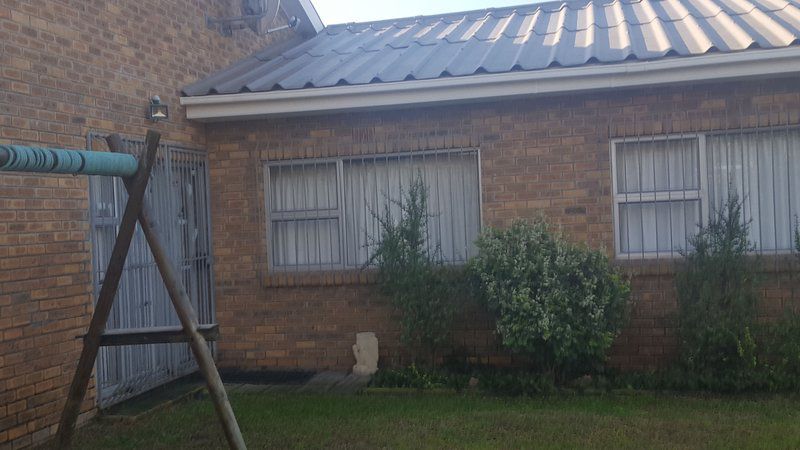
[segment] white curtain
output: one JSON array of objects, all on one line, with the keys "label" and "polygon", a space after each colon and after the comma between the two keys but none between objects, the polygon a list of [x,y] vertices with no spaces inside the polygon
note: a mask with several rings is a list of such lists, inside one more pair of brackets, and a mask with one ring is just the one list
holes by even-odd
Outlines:
[{"label": "white curtain", "polygon": [[338,208],[336,188],[337,184],[336,163],[324,162],[326,163],[314,163],[274,166],[270,168],[270,211],[275,212],[291,212],[315,210],[333,210]]},{"label": "white curtain", "polygon": [[707,136],[707,154],[709,193],[709,200],[712,213],[722,208],[731,194],[736,193],[742,203],[744,220],[750,224],[750,241],[760,250],[788,250],[792,248],[794,224],[800,208],[800,130],[779,128]]},{"label": "white curtain", "polygon": [[396,221],[400,216],[400,208],[397,203],[408,191],[414,177],[421,176],[428,193],[428,218],[427,242],[430,252],[441,251],[440,255],[445,261],[456,262],[464,261],[475,253],[474,241],[480,231],[479,191],[477,157],[475,153],[430,154],[413,158],[390,156],[366,160],[348,160],[343,164],[345,204],[344,233],[347,265],[358,266],[366,264],[380,235],[380,228],[376,214],[383,215],[386,205],[390,206],[392,216]]},{"label": "white curtain", "polygon": [[698,138],[650,140],[644,138],[638,142],[627,142],[617,144],[616,168],[618,193],[638,193],[695,190],[700,188]]},{"label": "white curtain", "polygon": [[637,142],[617,143],[616,148],[616,160],[617,194],[624,198],[619,205],[619,246],[622,253],[675,253],[688,248],[688,238],[697,231],[701,216],[701,207],[699,197],[700,183],[699,160],[699,141],[696,137],[679,139],[659,140],[644,138]]},{"label": "white curtain", "polygon": [[269,172],[269,206],[272,236],[271,243],[272,264],[277,267],[328,266],[341,264],[340,252],[339,205],[337,190],[337,169],[335,163],[312,163],[272,166]]},{"label": "white curtain", "polygon": [[478,160],[476,152],[454,152],[414,156],[392,155],[351,159],[335,162],[304,163],[270,166],[268,202],[271,233],[271,258],[273,267],[296,268],[312,268],[359,267],[367,263],[380,236],[380,228],[376,214],[382,215],[388,204],[395,221],[399,218],[400,208],[396,203],[407,192],[414,177],[421,176],[427,189],[429,221],[427,233],[427,243],[431,252],[437,252],[445,262],[462,262],[476,253],[474,243],[480,230],[480,202]]},{"label": "white curtain", "polygon": [[659,252],[676,253],[689,248],[689,238],[697,232],[701,215],[700,200],[688,200],[686,201],[668,201],[633,203],[628,203],[619,205],[620,225],[620,248],[623,253],[650,253]]},{"label": "white curtain", "polygon": [[273,222],[273,264],[284,267],[299,266],[310,266],[339,264],[340,260],[338,219],[331,219],[279,221]]}]

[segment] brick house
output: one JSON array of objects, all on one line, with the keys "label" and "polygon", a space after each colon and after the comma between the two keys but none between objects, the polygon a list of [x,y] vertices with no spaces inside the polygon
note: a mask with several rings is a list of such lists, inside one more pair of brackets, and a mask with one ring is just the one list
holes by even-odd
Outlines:
[{"label": "brick house", "polygon": [[[167,144],[204,151],[205,125],[186,120],[179,107],[180,88],[266,46],[316,33],[319,22],[307,2],[284,0],[276,20],[263,26],[278,29],[292,16],[301,19],[297,27],[259,36],[248,29],[232,31],[229,37],[206,25],[206,16],[218,18],[242,15],[240,0],[8,0],[0,3],[0,143],[84,149],[91,134],[120,133],[129,138],[141,138],[148,127],[158,128]],[[86,332],[93,295],[92,231],[87,177],[0,174],[0,448],[15,448],[41,442],[54,432],[81,347],[76,337]],[[150,96],[157,95],[171,108],[171,119],[155,124],[145,117]],[[94,413],[96,392],[92,386],[84,410]]]},{"label": "brick house", "polygon": [[[634,306],[631,322],[612,349],[612,364],[631,369],[658,367],[675,352],[673,267],[689,236],[732,189],[746,197],[745,213],[753,222],[752,239],[764,261],[763,317],[772,319],[797,301],[798,280],[789,261],[792,220],[800,211],[800,117],[800,5],[794,0],[721,1],[675,0],[572,1],[322,28],[307,0],[283,1],[274,29],[300,17],[300,25],[260,37],[246,30],[210,29],[205,18],[240,15],[240,0],[106,1],[26,0],[1,5],[0,142],[97,149],[96,136],[116,131],[135,138],[154,125],[143,116],[151,94],[172,106],[170,119],[156,124],[175,155],[192,155],[193,167],[177,156],[172,171],[163,168],[165,193],[180,173],[209,172],[203,184],[182,184],[164,211],[176,212],[175,223],[203,222],[180,209],[189,192],[208,191],[211,223],[176,229],[175,236],[213,255],[213,270],[187,269],[197,288],[198,305],[220,324],[219,366],[237,369],[350,369],[355,332],[376,331],[384,365],[406,363],[397,321],[387,300],[376,293],[372,272],[362,269],[376,225],[369,212],[381,207],[415,173],[422,174],[431,193],[431,230],[446,259],[458,265],[474,253],[473,241],[482,228],[543,215],[573,239],[607,251],[631,276]],[[0,446],[26,446],[52,435],[81,346],[74,337],[84,332],[101,268],[104,236],[113,235],[114,186],[93,186],[83,178],[1,175],[0,193]],[[491,318],[466,301],[454,337],[454,352],[478,363],[505,364],[512,358],[498,346]],[[100,354],[99,384],[86,401],[87,418],[109,390],[115,401],[128,395],[108,381],[139,364],[154,372],[179,349],[161,347],[153,353]],[[154,307],[133,294],[129,302],[152,313]],[[204,245],[186,237],[209,227]],[[155,303],[168,301],[155,291]]]},{"label": "brick house", "polygon": [[[613,347],[611,363],[624,368],[643,369],[661,366],[676,352],[674,266],[691,235],[734,190],[745,200],[744,213],[752,222],[751,238],[764,260],[763,318],[776,318],[795,301],[798,282],[790,263],[792,224],[800,209],[800,95],[800,5],[793,1],[705,2],[678,0],[601,2],[582,0],[374,22],[330,26],[299,46],[264,52],[185,88],[182,102],[190,119],[206,122],[211,171],[214,247],[216,258],[217,316],[221,329],[218,359],[224,367],[251,368],[291,367],[346,370],[352,365],[351,346],[356,331],[375,331],[380,341],[383,365],[403,363],[398,326],[386,301],[377,296],[368,271],[361,270],[377,227],[369,211],[380,210],[415,170],[421,172],[430,191],[431,236],[441,244],[444,258],[458,264],[475,252],[472,242],[482,226],[506,226],[514,219],[543,215],[571,238],[604,250],[631,275],[634,307],[630,324]],[[478,363],[506,363],[511,358],[499,348],[489,319],[474,306],[465,304],[455,337],[455,351]]]}]

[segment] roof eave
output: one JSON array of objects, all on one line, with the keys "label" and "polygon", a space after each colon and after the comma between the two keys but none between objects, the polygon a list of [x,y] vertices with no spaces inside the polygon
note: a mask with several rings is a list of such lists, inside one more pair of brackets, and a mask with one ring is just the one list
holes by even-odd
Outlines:
[{"label": "roof eave", "polygon": [[211,122],[216,121],[246,120],[269,117],[309,115],[348,111],[407,107],[586,91],[692,82],[800,74],[800,46],[786,48],[713,54],[694,57],[681,57],[615,64],[543,69],[536,71],[474,75],[470,76],[334,87],[191,97],[180,98],[188,119]]}]

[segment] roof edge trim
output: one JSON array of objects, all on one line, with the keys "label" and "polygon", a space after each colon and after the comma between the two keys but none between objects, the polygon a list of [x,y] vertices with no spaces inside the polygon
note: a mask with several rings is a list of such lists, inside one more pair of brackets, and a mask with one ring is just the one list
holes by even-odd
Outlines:
[{"label": "roof edge trim", "polygon": [[336,112],[443,104],[549,94],[680,83],[695,81],[726,80],[756,77],[800,74],[800,46],[778,49],[720,53],[694,57],[675,58],[614,64],[559,68],[535,71],[490,74],[373,84],[193,97],[182,97],[179,102],[185,107],[188,120],[219,121],[243,120],[272,117],[321,114]]}]

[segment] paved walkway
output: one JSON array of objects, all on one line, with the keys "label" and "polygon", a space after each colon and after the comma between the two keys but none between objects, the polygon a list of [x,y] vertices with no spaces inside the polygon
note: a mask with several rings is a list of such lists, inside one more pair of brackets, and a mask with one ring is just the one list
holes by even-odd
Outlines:
[{"label": "paved walkway", "polygon": [[268,392],[275,393],[315,393],[354,394],[360,391],[368,384],[370,377],[359,376],[351,374],[336,372],[323,372],[316,374],[304,383],[289,384],[285,383],[252,384],[240,383],[225,383],[226,389],[229,393],[264,393]]}]

